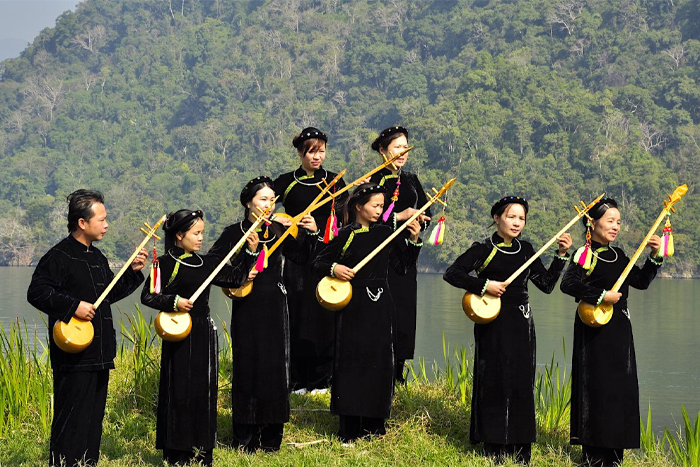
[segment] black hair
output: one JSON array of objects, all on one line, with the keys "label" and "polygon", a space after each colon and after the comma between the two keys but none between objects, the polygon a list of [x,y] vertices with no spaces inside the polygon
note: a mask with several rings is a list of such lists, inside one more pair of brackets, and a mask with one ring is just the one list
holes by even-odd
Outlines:
[{"label": "black hair", "polygon": [[199,210],[194,211],[186,209],[182,209],[173,213],[169,213],[162,227],[165,233],[165,247],[166,251],[176,246],[176,235],[179,233],[186,233],[199,219],[203,219],[203,212]]},{"label": "black hair", "polygon": [[406,128],[399,126],[393,126],[382,131],[378,137],[372,142],[371,148],[376,151],[380,153],[383,148],[385,150],[390,144],[394,140],[398,138],[402,135],[408,138],[408,131]]},{"label": "black hair", "polygon": [[360,206],[366,204],[372,196],[379,193],[384,195],[386,192],[386,188],[375,183],[366,183],[356,187],[351,195],[346,201],[343,211],[343,226],[355,221],[356,215],[356,206]]},{"label": "black hair", "polygon": [[323,144],[327,143],[328,139],[325,133],[322,132],[316,128],[312,127],[307,127],[301,131],[301,133],[293,138],[292,145],[297,149],[299,156],[302,157],[312,150],[318,150]]},{"label": "black hair", "polygon": [[92,206],[97,203],[104,204],[104,198],[101,192],[94,190],[78,189],[67,196],[67,202],[69,203],[67,219],[68,220],[67,227],[69,232],[73,232],[78,229],[78,223],[80,219],[84,219],[88,221],[94,216],[94,212]]},{"label": "black hair", "polygon": [[266,176],[259,176],[249,181],[241,192],[239,200],[245,209],[245,218],[247,219],[249,215],[249,210],[246,204],[253,199],[258,191],[264,187],[268,187],[274,191],[274,183],[272,179]]},{"label": "black hair", "polygon": [[[604,213],[611,208],[618,208],[617,202],[612,198],[603,198],[594,205],[588,212],[588,217],[592,218],[593,220],[597,220],[603,217]],[[584,226],[584,234],[585,236],[586,225],[588,221],[587,216],[583,216],[581,219],[582,223]]]}]

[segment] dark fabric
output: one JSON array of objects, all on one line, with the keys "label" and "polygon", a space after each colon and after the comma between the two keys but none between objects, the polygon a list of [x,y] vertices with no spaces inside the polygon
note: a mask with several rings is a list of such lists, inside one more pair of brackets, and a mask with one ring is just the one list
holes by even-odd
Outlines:
[{"label": "dark fabric", "polygon": [[484,451],[486,455],[494,459],[497,464],[507,463],[509,457],[515,457],[516,462],[522,464],[529,465],[531,458],[531,443],[517,444],[506,444],[484,443]]},{"label": "dark fabric", "polygon": [[385,418],[379,418],[367,417],[344,415],[340,415],[339,420],[339,425],[338,438],[342,441],[347,442],[369,436],[381,436],[386,434],[385,423]]},{"label": "dark fabric", "polygon": [[213,451],[204,451],[200,450],[196,451],[184,451],[173,449],[163,449],[163,459],[171,465],[176,466],[182,466],[199,463],[206,466],[213,466]]},{"label": "dark fabric", "polygon": [[624,456],[624,450],[620,449],[604,448],[582,445],[582,466],[587,467],[615,467],[622,464]]},{"label": "dark fabric", "polygon": [[58,466],[72,467],[83,461],[89,466],[97,465],[102,431],[102,426],[108,389],[109,375],[109,370],[85,371],[62,371],[54,368],[53,372],[54,404],[54,412],[51,431],[49,461],[50,466]]},{"label": "dark fabric", "polygon": [[[639,396],[633,333],[627,303],[630,286],[639,289],[646,289],[654,278],[659,267],[648,260],[641,269],[635,265],[620,290],[622,297],[614,306],[611,320],[604,326],[595,328],[584,325],[576,312],[574,319],[574,342],[572,358],[571,443],[618,449],[631,449],[639,447],[640,429]],[[614,247],[614,251],[610,249],[597,253],[601,259],[597,261],[590,275],[586,276],[586,271],[572,261],[562,279],[561,290],[577,299],[596,304],[605,291],[611,289],[630,260],[620,248]],[[599,249],[601,245],[593,242],[593,249]]]},{"label": "dark fabric", "polygon": [[[334,367],[332,383],[331,411],[336,414],[378,418],[389,418],[391,410],[395,360],[393,348],[394,304],[387,280],[387,271],[390,266],[404,273],[417,259],[420,247],[408,245],[404,238],[396,238],[389,247],[383,249],[357,273],[352,281],[353,293],[349,304],[342,310],[337,312]],[[360,224],[351,224],[340,229],[339,236],[321,250],[313,262],[314,269],[320,274],[329,271],[334,261],[353,268],[377,246],[392,234],[392,229],[385,225],[375,224],[368,229],[361,229]],[[354,230],[354,238],[343,255],[342,250]]]},{"label": "dark fabric", "polygon": [[242,448],[247,452],[252,453],[258,450],[269,452],[279,451],[283,437],[284,427],[284,423],[260,424],[243,424],[234,422],[233,427],[234,447],[238,448]]},{"label": "dark fabric", "polygon": [[[410,359],[414,357],[417,311],[417,269],[414,264],[403,276],[390,269],[388,281],[395,303],[396,320],[395,343],[396,357],[403,360]],[[417,209],[423,206],[428,199],[417,176],[409,171],[400,170],[400,184],[398,198],[392,210],[392,214],[387,221],[387,225],[398,227],[402,224],[395,221],[395,215],[410,207]],[[398,178],[394,177],[389,169],[385,168],[373,175],[370,180],[387,189],[384,206],[385,210],[389,208]],[[424,222],[422,226],[423,230],[427,229],[429,222]],[[425,214],[431,216],[430,208]],[[406,230],[404,237],[409,236]]]},{"label": "dark fabric", "polygon": [[[501,311],[497,318],[487,324],[474,324],[475,348],[470,437],[472,443],[486,442],[500,444],[526,444],[536,441],[534,390],[536,343],[534,323],[528,300],[527,282],[530,281],[545,293],[551,293],[565,264],[564,260],[554,259],[547,270],[538,258],[508,286],[501,298]],[[489,239],[475,243],[445,271],[444,280],[456,287],[481,295],[486,279],[504,281],[535,253],[531,243],[521,240],[515,241],[509,246],[498,247],[504,251],[518,253],[508,254],[497,252],[486,268],[475,277],[471,274],[483,264],[493,248],[491,240],[495,245],[503,241],[496,233]]]},{"label": "dark fabric", "polygon": [[[315,236],[309,235],[301,228],[298,239],[288,236],[281,247],[275,250],[268,259],[268,267],[255,278],[251,294],[241,300],[233,300],[231,328],[233,370],[232,377],[232,416],[234,424],[256,424],[261,425],[283,423],[289,420],[289,323],[286,290],[283,281],[283,268],[286,260],[303,264],[308,260],[316,242]],[[252,224],[246,220],[241,223],[227,227],[210,251],[210,255],[217,255],[222,251],[228,251]],[[271,246],[284,231],[282,224],[271,222],[269,239],[260,238]]]},{"label": "dark fabric", "polygon": [[57,320],[62,320],[67,323],[73,316],[80,302],[94,303],[114,277],[106,258],[96,246],[87,247],[70,235],[49,250],[40,260],[33,274],[27,293],[27,299],[30,304],[48,315],[51,367],[63,371],[84,371],[110,369],[115,367],[113,360],[116,354],[116,338],[110,305],[132,293],[143,280],[143,274],[128,268],[104,301],[99,306],[92,321],[94,332],[93,342],[82,352],[72,354],[64,352],[57,347],[53,339],[52,329]]},{"label": "dark fabric", "polygon": [[[315,297],[315,286],[321,278],[314,274],[309,265],[297,265],[293,263],[285,265],[284,276],[284,283],[287,289],[290,321],[290,354],[291,390],[305,388],[309,390],[329,387],[332,369],[333,346],[335,327],[335,316],[320,306]],[[325,182],[331,182],[337,175],[320,167],[310,179],[302,168],[280,175],[274,182],[276,194],[280,196],[286,213],[294,217],[304,211],[320,193],[319,188],[325,188]],[[331,212],[331,201],[311,213],[315,220],[319,231],[318,241],[322,241],[329,216]],[[348,195],[346,191],[336,199],[336,215],[342,217],[342,206]],[[340,179],[331,192],[340,190],[346,186],[344,180]]]},{"label": "dark fabric", "polygon": [[[216,444],[218,381],[218,339],[216,329],[211,319],[208,305],[210,286],[195,301],[190,313],[193,322],[190,334],[179,342],[162,341],[161,367],[158,400],[156,434],[156,448],[183,451],[191,456],[194,449],[206,451],[212,451]],[[176,295],[187,299],[194,293],[220,263],[221,257],[209,255],[197,255],[182,259],[176,277],[168,284],[176,264],[175,258],[185,253],[181,248],[175,248],[159,258],[163,286],[162,293],[150,294],[150,280],[145,283],[141,295],[142,304],[163,311],[173,311]],[[213,285],[225,287],[239,287],[246,277],[253,261],[246,261],[245,253],[234,258],[234,267],[227,265],[214,278]]]}]

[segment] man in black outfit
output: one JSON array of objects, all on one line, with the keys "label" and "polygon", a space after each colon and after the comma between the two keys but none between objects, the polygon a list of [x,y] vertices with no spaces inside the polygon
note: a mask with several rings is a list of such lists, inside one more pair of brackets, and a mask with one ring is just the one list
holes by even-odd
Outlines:
[{"label": "man in black outfit", "polygon": [[[102,239],[108,228],[103,196],[100,192],[81,189],[69,194],[68,225],[69,235],[49,250],[38,263],[27,292],[28,302],[49,316],[50,356],[53,373],[54,409],[50,443],[49,465],[72,467],[83,461],[88,466],[97,465],[110,370],[114,368],[114,358],[116,354],[116,340],[110,304],[127,296],[139,287],[144,278],[141,271],[147,259],[147,251],[142,249],[100,306],[96,309],[93,304],[110,283],[114,276],[105,257],[92,243]],[[78,353],[66,353],[55,344],[51,330],[58,319],[68,323],[73,316],[93,322],[94,339],[86,349]]]}]

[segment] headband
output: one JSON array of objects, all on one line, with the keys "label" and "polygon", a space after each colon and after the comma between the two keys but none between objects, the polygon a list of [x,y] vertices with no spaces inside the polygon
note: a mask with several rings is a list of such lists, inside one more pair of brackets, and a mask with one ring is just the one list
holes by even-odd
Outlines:
[{"label": "headband", "polygon": [[176,233],[181,231],[183,227],[198,218],[203,219],[203,212],[200,210],[193,211],[185,209],[169,214],[164,223],[162,229],[167,233],[173,232]]}]

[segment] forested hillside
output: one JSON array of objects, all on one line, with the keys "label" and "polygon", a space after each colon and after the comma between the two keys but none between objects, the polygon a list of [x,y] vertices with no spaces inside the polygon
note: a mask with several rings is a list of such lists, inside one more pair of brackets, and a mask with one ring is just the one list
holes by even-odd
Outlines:
[{"label": "forested hillside", "polygon": [[[112,258],[125,258],[138,241],[140,223],[184,206],[206,211],[209,246],[224,226],[243,215],[237,197],[245,181],[262,173],[274,176],[299,164],[290,140],[303,126],[314,125],[329,133],[328,169],[349,168],[349,180],[380,161],[369,145],[380,129],[397,123],[406,126],[415,147],[407,165],[430,188],[456,175],[459,184],[448,194],[447,239],[442,247],[424,247],[421,266],[440,271],[472,242],[488,234],[488,207],[503,194],[519,194],[531,200],[532,212],[524,236],[539,245],[573,216],[572,205],[605,191],[621,203],[624,227],[619,243],[631,254],[663,207],[663,198],[683,182],[691,187],[673,217],[677,254],[663,270],[681,276],[698,275],[700,260],[698,183],[700,179],[700,0],[535,0],[531,1],[485,0],[257,0],[132,0],[124,1],[88,0],[59,18],[54,29],[45,29],[19,57],[0,63],[0,264],[30,264],[65,233],[65,195],[82,186],[104,191],[112,227],[100,247]],[[572,232],[581,246],[581,227]]]}]

